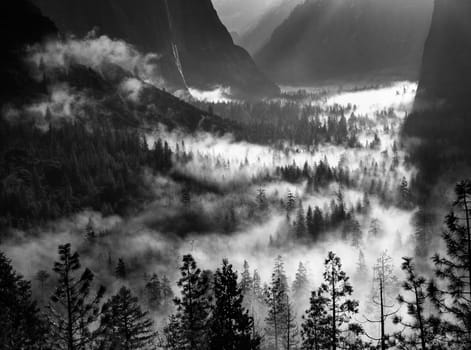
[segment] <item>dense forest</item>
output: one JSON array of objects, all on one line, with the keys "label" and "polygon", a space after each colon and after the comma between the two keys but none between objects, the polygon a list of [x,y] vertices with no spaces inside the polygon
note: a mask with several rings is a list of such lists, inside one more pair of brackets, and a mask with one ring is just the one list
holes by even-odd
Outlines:
[{"label": "dense forest", "polygon": [[[240,275],[226,258],[215,271],[201,269],[192,254],[184,255],[179,267],[178,296],[174,298],[167,276],[149,275],[143,291],[126,285],[131,275],[125,261],[119,258],[115,267],[116,291],[112,296],[104,288],[94,281],[96,276],[90,269],[81,266],[80,255],[68,244],[60,245],[55,263],[50,271],[37,271],[35,287],[13,269],[7,256],[0,254],[0,273],[2,283],[0,302],[3,312],[0,320],[2,329],[1,341],[5,349],[148,349],[157,347],[168,349],[332,349],[340,348],[357,349],[375,348],[466,349],[470,346],[469,303],[471,269],[469,255],[471,230],[468,224],[471,181],[462,181],[456,185],[454,206],[445,220],[447,228],[442,235],[446,252],[432,256],[435,273],[433,278],[427,279],[418,272],[413,258],[404,257],[401,267],[405,278],[401,281],[395,276],[392,261],[387,252],[380,253],[373,269],[375,273],[371,286],[371,297],[379,319],[366,318],[358,322],[359,302],[354,296],[355,287],[343,269],[341,259],[333,252],[328,253],[323,266],[323,281],[318,281],[318,287],[311,292],[306,268],[300,263],[293,283],[289,286],[282,256],[277,256],[270,280],[264,284],[256,270],[252,273],[246,261]],[[150,310],[170,315],[163,331],[157,332]],[[379,336],[367,333],[368,323],[379,323]],[[33,300],[32,295],[39,286],[43,297],[40,304]],[[265,320],[263,329],[256,321],[259,310],[264,310]],[[356,273],[362,275],[368,267],[360,260]],[[305,310],[301,319],[295,317],[298,307]],[[401,325],[397,329],[390,325]]]},{"label": "dense forest", "polygon": [[[420,73],[418,67],[432,6],[429,0],[386,1],[307,1],[294,8],[296,2],[251,0],[242,5],[224,0],[142,0],[138,5],[129,0],[18,0],[0,3],[0,25],[5,51],[0,60],[0,350],[386,350],[467,350],[471,348],[471,192],[467,88],[471,81],[469,27],[470,6],[458,0],[436,0]],[[247,30],[247,35],[263,34],[268,43],[255,60],[233,40],[239,37],[218,18],[220,8],[230,9],[222,16],[234,25],[241,14],[262,20]],[[272,80],[277,76],[296,86],[277,86]],[[268,25],[272,34],[254,33]],[[419,82],[399,80],[418,76]],[[277,51],[276,60],[265,55]]]},{"label": "dense forest", "polygon": [[96,125],[89,128],[81,123],[66,123],[58,127],[51,123],[45,133],[32,123],[20,123],[12,124],[0,119],[0,176],[1,180],[0,197],[1,226],[27,228],[44,221],[60,218],[88,207],[101,211],[106,215],[117,213],[123,214],[132,205],[136,205],[136,199],[146,199],[148,189],[142,179],[142,166],[154,172],[167,172],[172,164],[172,152],[166,142],[158,139],[151,149],[138,132],[124,129],[120,130],[113,129],[110,125]]}]

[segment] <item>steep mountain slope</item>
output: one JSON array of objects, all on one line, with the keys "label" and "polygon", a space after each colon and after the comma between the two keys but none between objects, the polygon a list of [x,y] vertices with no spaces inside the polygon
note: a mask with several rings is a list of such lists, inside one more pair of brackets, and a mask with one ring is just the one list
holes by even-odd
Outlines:
[{"label": "steep mountain slope", "polygon": [[409,142],[409,151],[411,159],[420,170],[417,183],[425,199],[438,192],[432,187],[442,179],[444,184],[449,184],[468,177],[471,164],[471,122],[469,117],[471,84],[471,2],[459,0],[436,0],[432,23],[429,35],[425,45],[422,69],[413,113],[406,119],[403,129],[403,133],[406,140],[414,141],[418,139],[421,142]]},{"label": "steep mountain slope", "polygon": [[422,55],[422,50],[429,26],[432,12],[432,3],[428,0],[309,0],[296,8],[285,22],[276,29],[270,40],[255,57],[256,62],[276,81],[290,83],[311,83],[319,80],[340,79],[338,80],[365,79],[377,77],[388,77],[417,78]]},{"label": "steep mountain slope", "polygon": [[446,103],[457,106],[471,104],[469,96],[471,89],[471,2],[459,0],[436,0],[435,8],[429,35],[425,45],[422,67],[416,101],[416,108],[425,107],[427,103],[438,104]]},{"label": "steep mountain slope", "polygon": [[126,40],[142,51],[158,53],[160,57],[161,72],[168,85],[174,89],[190,86],[199,89],[212,89],[219,86],[229,86],[236,95],[273,95],[278,93],[278,88],[261,73],[247,52],[234,44],[230,34],[221,22],[210,0],[143,0],[138,3],[130,0],[36,0],[45,13],[53,19],[61,30],[82,36],[94,28],[98,29],[99,33]]},{"label": "steep mountain slope", "polygon": [[[1,25],[4,41],[5,52],[0,57],[0,76],[2,81],[0,95],[0,105],[9,104],[2,117],[8,114],[19,116],[24,120],[32,119],[37,124],[41,124],[45,121],[60,123],[72,120],[81,120],[85,122],[92,120],[108,122],[117,126],[145,127],[149,126],[154,127],[159,123],[166,125],[170,128],[177,127],[191,131],[198,129],[222,132],[238,129],[234,124],[184,102],[172,95],[140,80],[133,72],[111,62],[103,62],[98,66],[84,64],[75,58],[73,52],[68,52],[66,62],[60,58],[60,51],[56,47],[65,47],[65,43],[59,40],[57,28],[53,22],[41,14],[40,10],[28,0],[16,0],[11,2],[0,4]],[[27,46],[39,43],[45,39],[55,40],[57,46],[45,45],[37,45],[26,51]],[[85,47],[95,40],[91,39],[86,43],[77,41],[75,45]]]},{"label": "steep mountain slope", "polygon": [[48,19],[42,15],[40,11],[27,0],[16,0],[12,2],[8,1],[4,1],[0,3],[0,31],[2,34],[2,45],[3,51],[0,57],[0,75],[1,79],[0,90],[0,103],[6,100],[22,95],[21,98],[24,99],[38,88],[35,83],[29,76],[27,69],[21,59],[24,53],[25,46],[42,40],[47,37],[54,36],[57,32],[55,25]]},{"label": "steep mountain slope", "polygon": [[260,49],[268,42],[273,32],[289,15],[296,6],[300,4],[304,0],[283,0],[279,5],[272,8],[264,14],[255,26],[254,26],[247,32],[242,35],[239,41],[240,45],[247,49],[252,54],[256,53]]},{"label": "steep mountain slope", "polygon": [[238,33],[238,35],[242,35],[268,11],[270,7],[279,3],[284,0],[212,0],[213,3],[223,23],[227,26],[230,31]]}]

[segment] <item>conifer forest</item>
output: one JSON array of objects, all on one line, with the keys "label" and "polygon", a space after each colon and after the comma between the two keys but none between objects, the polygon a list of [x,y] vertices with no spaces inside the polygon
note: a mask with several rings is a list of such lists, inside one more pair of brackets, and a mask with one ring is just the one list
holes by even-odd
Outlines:
[{"label": "conifer forest", "polygon": [[461,0],[5,0],[0,3],[0,23],[3,48],[0,57],[0,350],[471,350],[471,2]]}]

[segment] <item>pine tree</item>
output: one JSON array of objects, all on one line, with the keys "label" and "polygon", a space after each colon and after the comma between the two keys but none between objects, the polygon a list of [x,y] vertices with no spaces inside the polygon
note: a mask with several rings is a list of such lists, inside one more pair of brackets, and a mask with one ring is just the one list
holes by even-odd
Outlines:
[{"label": "pine tree", "polygon": [[36,274],[35,279],[40,283],[41,297],[44,297],[44,292],[46,284],[50,277],[50,275],[47,271],[43,270],[39,270]]},{"label": "pine tree", "polygon": [[167,325],[163,328],[164,338],[162,348],[170,350],[179,350],[184,348],[184,339],[181,338],[181,334],[183,333],[179,320],[176,315],[170,315]]},{"label": "pine tree", "polygon": [[4,254],[0,252],[0,348],[7,350],[39,350],[45,348],[45,344],[47,328],[44,326],[44,322],[40,316],[38,307],[31,297],[31,284],[14,271],[10,261]]},{"label": "pine tree", "polygon": [[264,296],[263,289],[261,283],[261,278],[257,270],[255,270],[253,274],[253,278],[252,279],[253,283],[252,287],[253,295],[256,300],[260,301],[264,300]]},{"label": "pine tree", "polygon": [[93,222],[91,218],[90,218],[86,227],[85,232],[85,236],[87,240],[91,243],[94,243],[96,239],[96,234],[93,226]]},{"label": "pine tree", "polygon": [[[446,244],[447,256],[441,256],[437,254],[432,258],[436,268],[435,273],[436,277],[444,283],[439,284],[434,281],[431,282],[428,288],[428,292],[433,302],[442,312],[447,313],[455,320],[454,324],[450,324],[447,332],[454,336],[459,346],[466,348],[471,348],[471,225],[470,221],[471,199],[471,182],[467,180],[457,184],[455,189],[456,199],[453,204],[456,209],[461,213],[457,215],[452,211],[446,218],[446,223],[448,230],[443,233],[443,238]],[[444,284],[444,288],[440,287]]]},{"label": "pine tree", "polygon": [[288,191],[286,206],[287,216],[289,217],[292,211],[295,209],[296,205],[296,198],[291,191]]},{"label": "pine tree", "polygon": [[307,230],[306,225],[306,221],[304,213],[304,211],[301,201],[299,204],[296,220],[296,225],[295,229],[296,237],[297,239],[301,239],[305,237]]},{"label": "pine tree", "polygon": [[126,266],[123,259],[119,257],[118,262],[115,271],[115,275],[120,279],[125,279],[127,275],[127,271]]},{"label": "pine tree", "polygon": [[368,232],[371,237],[377,237],[381,234],[382,230],[380,221],[376,218],[373,218],[370,223],[369,231]]},{"label": "pine tree", "polygon": [[184,207],[187,208],[190,206],[191,202],[191,197],[190,188],[187,186],[186,186],[182,188],[181,193],[181,202]]},{"label": "pine tree", "polygon": [[107,349],[112,350],[116,349],[129,350],[150,349],[156,336],[153,326],[153,321],[148,317],[148,313],[142,311],[137,299],[128,288],[122,287],[117,294],[111,297],[102,307],[102,314],[99,327],[96,332],[99,339],[100,349],[105,350]]},{"label": "pine tree", "polygon": [[337,349],[341,340],[340,333],[342,327],[348,323],[352,315],[358,312],[358,302],[348,298],[353,294],[353,289],[349,281],[349,278],[343,270],[340,258],[336,256],[333,252],[329,252],[328,256],[325,262],[324,282],[321,286],[322,295],[326,298],[328,311],[330,312],[330,318],[331,322],[329,331],[331,342],[331,346],[333,350]]},{"label": "pine tree", "polygon": [[243,271],[241,275],[240,287],[244,296],[249,297],[252,291],[253,283],[250,273],[248,261],[244,260]]},{"label": "pine tree", "polygon": [[264,188],[260,187],[257,191],[257,196],[256,198],[259,209],[263,211],[263,210],[267,209],[268,204],[267,201],[265,190]]},{"label": "pine tree", "polygon": [[286,293],[286,303],[284,315],[284,319],[281,325],[283,345],[284,350],[290,350],[297,347],[298,343],[298,328],[296,322],[296,316],[293,311],[293,307],[290,301],[289,295]]},{"label": "pine tree", "polygon": [[306,214],[306,229],[310,236],[313,236],[314,230],[314,224],[313,219],[314,219],[313,215],[313,211],[311,206],[308,206],[308,208]]},{"label": "pine tree", "polygon": [[161,292],[160,294],[163,306],[167,308],[171,305],[170,304],[174,297],[174,294],[169,280],[167,276],[164,275],[162,278],[160,285],[161,285]]},{"label": "pine tree", "polygon": [[357,268],[354,277],[354,279],[357,283],[362,284],[366,282],[367,277],[368,273],[368,269],[366,263],[365,257],[362,249],[359,250],[359,255],[357,264]]},{"label": "pine tree", "polygon": [[275,266],[272,275],[271,285],[265,290],[265,301],[268,307],[268,314],[266,318],[266,329],[265,334],[273,344],[276,350],[280,350],[283,343],[283,339],[287,339],[287,334],[292,330],[290,326],[287,322],[289,320],[288,313],[293,315],[288,297],[288,289],[287,280],[284,269],[284,265],[281,256],[278,256],[275,262]]},{"label": "pine tree", "polygon": [[49,311],[48,317],[53,344],[52,348],[72,350],[81,350],[86,348],[90,344],[93,338],[88,327],[95,322],[99,315],[99,305],[105,291],[104,287],[99,288],[96,295],[90,297],[91,287],[94,277],[93,273],[88,268],[77,278],[76,274],[81,267],[78,252],[72,253],[70,244],[59,245],[59,261],[54,263],[54,271],[58,276],[57,286],[54,293],[51,297],[51,301],[48,307]]},{"label": "pine tree", "polygon": [[397,279],[394,273],[394,267],[391,258],[386,251],[381,254],[373,268],[373,289],[371,299],[373,307],[378,309],[379,316],[379,320],[367,318],[368,322],[380,325],[380,337],[376,338],[370,335],[369,338],[379,340],[381,345],[381,350],[385,350],[387,346],[387,340],[389,337],[386,332],[386,322],[388,318],[396,314],[398,310],[394,304],[391,296],[396,294],[397,283]]},{"label": "pine tree", "polygon": [[261,339],[258,335],[252,336],[253,326],[253,320],[249,315],[248,311],[243,307],[243,296],[242,289],[237,282],[237,273],[233,271],[232,267],[227,260],[223,260],[222,268],[218,268],[214,276],[214,293],[215,301],[209,322],[210,327],[209,348],[216,350],[250,350],[259,348]]},{"label": "pine tree", "polygon": [[423,350],[438,348],[437,338],[441,332],[439,319],[431,315],[426,315],[425,307],[427,302],[426,281],[424,277],[417,275],[415,265],[412,258],[404,257],[401,269],[406,273],[406,278],[402,285],[403,290],[409,295],[409,299],[400,294],[397,299],[400,304],[407,306],[407,310],[410,320],[405,320],[400,316],[394,317],[394,323],[399,324],[408,329],[408,332],[401,332],[396,334],[396,338],[400,348],[404,349],[415,348]]},{"label": "pine tree", "polygon": [[178,339],[179,349],[206,349],[208,337],[207,332],[208,320],[211,304],[208,295],[208,291],[210,282],[208,274],[202,272],[197,266],[195,261],[191,255],[185,255],[183,258],[183,265],[180,267],[181,277],[177,284],[181,289],[181,297],[174,300],[177,307],[177,312],[175,316],[178,323]]},{"label": "pine tree", "polygon": [[411,196],[408,183],[406,178],[404,177],[403,177],[399,186],[398,193],[399,201],[399,205],[400,207],[405,209],[409,209],[411,205]]},{"label": "pine tree", "polygon": [[314,240],[318,239],[324,229],[324,217],[321,210],[318,206],[316,206],[313,213],[313,217],[311,227],[309,231],[309,232],[311,236]]},{"label": "pine tree", "polygon": [[358,248],[361,246],[362,242],[362,234],[360,224],[357,220],[353,219],[349,219],[351,220],[348,220],[344,227],[344,238],[349,238],[353,247]]},{"label": "pine tree", "polygon": [[309,282],[307,276],[307,271],[305,267],[301,261],[298,266],[298,269],[296,273],[295,279],[292,286],[293,296],[296,302],[300,302],[304,301],[304,297],[308,294],[309,290]]},{"label": "pine tree", "polygon": [[157,274],[154,273],[149,280],[145,283],[145,293],[147,297],[147,301],[149,306],[152,310],[158,310],[162,303],[162,287],[161,282]]},{"label": "pine tree", "polygon": [[317,291],[313,291],[310,298],[310,307],[303,316],[303,320],[301,332],[303,349],[310,350],[319,350],[328,348],[331,342],[330,329],[331,321],[327,306],[328,301],[322,294],[322,290]]}]

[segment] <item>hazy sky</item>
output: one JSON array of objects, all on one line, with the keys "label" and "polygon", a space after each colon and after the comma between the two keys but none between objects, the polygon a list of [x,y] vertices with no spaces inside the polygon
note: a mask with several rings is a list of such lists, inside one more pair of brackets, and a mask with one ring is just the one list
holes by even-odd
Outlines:
[{"label": "hazy sky", "polygon": [[292,1],[290,0],[213,0],[213,3],[222,21],[230,31],[234,31],[240,34],[247,30],[252,26],[256,24],[257,19],[270,8],[279,4],[283,1]]}]

